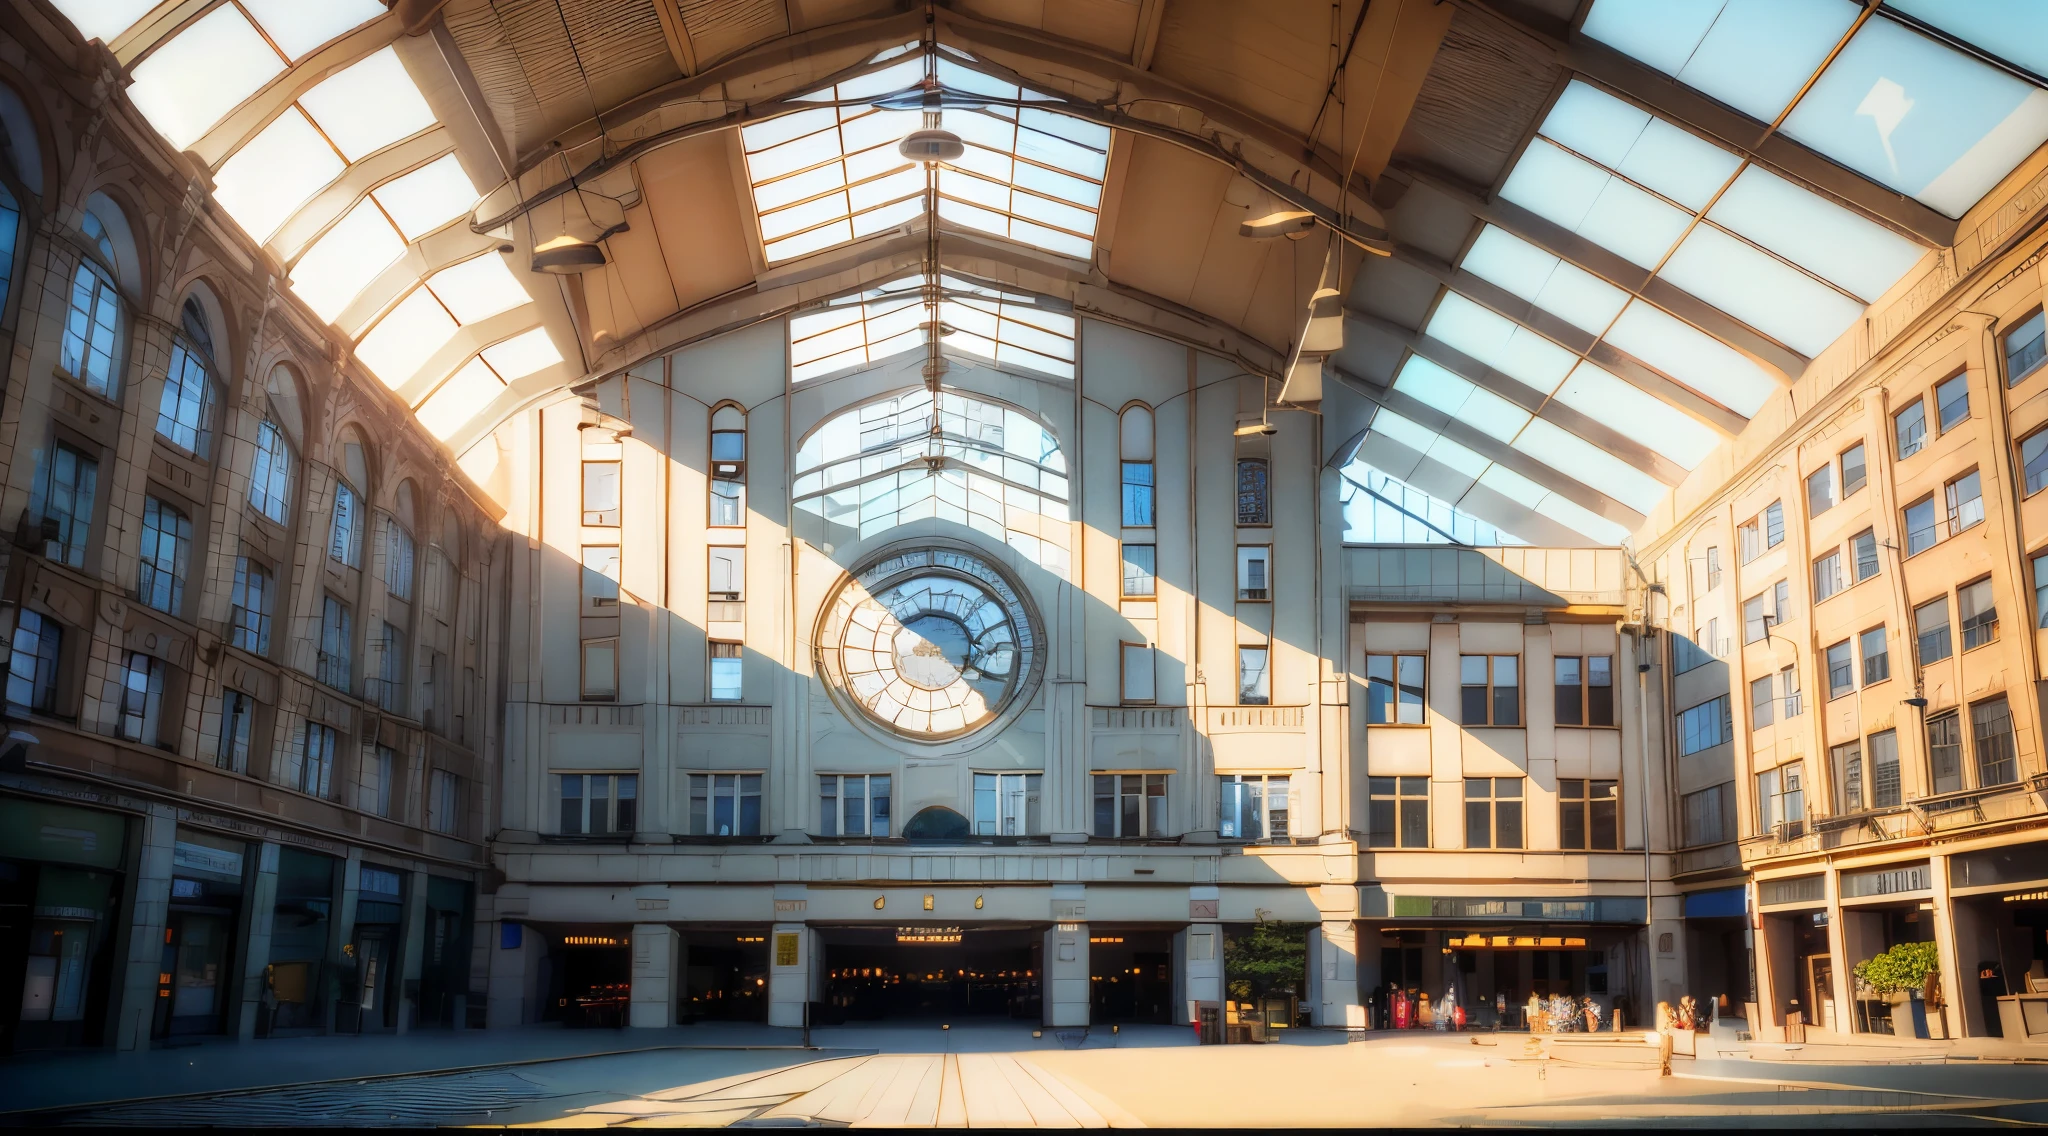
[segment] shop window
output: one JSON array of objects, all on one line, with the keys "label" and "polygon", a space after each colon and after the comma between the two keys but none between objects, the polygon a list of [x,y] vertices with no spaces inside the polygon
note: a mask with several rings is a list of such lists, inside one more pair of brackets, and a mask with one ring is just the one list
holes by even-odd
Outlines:
[{"label": "shop window", "polygon": [[1970,414],[1967,380],[1965,375],[1958,375],[1937,385],[1935,391],[1940,431],[1944,434],[1969,418]]},{"label": "shop window", "polygon": [[621,464],[618,460],[597,461],[585,460],[582,465],[582,500],[583,524],[587,526],[616,527],[620,524],[620,478]]},{"label": "shop window", "polygon": [[46,714],[54,712],[62,633],[55,619],[36,611],[24,608],[17,611],[7,668],[6,701],[8,706]]},{"label": "shop window", "polygon": [[1783,838],[1793,837],[1803,830],[1804,813],[1803,768],[1799,762],[1793,762],[1758,774],[1756,778],[1759,815],[1759,833],[1777,833]]},{"label": "shop window", "polygon": [[1155,510],[1154,423],[1152,411],[1141,405],[1133,405],[1123,410],[1120,419],[1121,493],[1121,522],[1124,527],[1153,527]]},{"label": "shop window", "polygon": [[1783,716],[1788,720],[1803,713],[1803,696],[1799,686],[1797,666],[1789,665],[1780,670],[1779,675],[1783,707]]},{"label": "shop window", "polygon": [[1828,695],[1831,700],[1852,692],[1856,689],[1852,645],[1849,640],[1844,640],[1825,648],[1825,662],[1828,679]]},{"label": "shop window", "polygon": [[1728,741],[1732,735],[1732,722],[1728,697],[1724,695],[1681,711],[1678,717],[1681,756],[1688,756]]},{"label": "shop window", "polygon": [[1734,838],[1727,821],[1733,814],[1734,783],[1730,782],[1683,795],[1681,802],[1681,836],[1684,847],[1693,848],[1722,843]]},{"label": "shop window", "polygon": [[393,809],[397,799],[396,792],[399,774],[399,764],[396,752],[393,748],[381,745],[376,748],[374,766],[376,774],[376,782],[372,796],[372,805],[376,816],[394,818]]},{"label": "shop window", "polygon": [[248,501],[261,515],[280,525],[288,522],[295,462],[290,444],[280,427],[267,417],[257,424],[256,449]]},{"label": "shop window", "polygon": [[1896,730],[1887,730],[1869,736],[1868,743],[1871,802],[1872,808],[1892,808],[1901,804],[1902,791]]},{"label": "shop window", "polygon": [[213,341],[201,306],[196,298],[188,298],[183,305],[181,334],[174,337],[169,367],[162,387],[156,434],[173,445],[203,460],[210,458],[212,417],[216,400],[213,380],[209,372],[209,361],[213,356]]},{"label": "shop window", "polygon": [[1366,661],[1368,723],[1373,724],[1421,724],[1425,723],[1427,657],[1423,655],[1367,654]]},{"label": "shop window", "polygon": [[[827,774],[819,777],[819,835],[829,837],[870,837],[884,840],[891,835],[891,777],[887,775],[845,775]],[[758,776],[743,775],[755,782],[756,797],[754,831],[758,833]]]},{"label": "shop window", "polygon": [[230,642],[235,647],[259,656],[267,656],[269,650],[274,596],[274,581],[269,572],[244,555],[236,558],[235,574],[231,596],[230,627]]},{"label": "shop window", "polygon": [[129,652],[118,673],[119,689],[118,730],[121,737],[148,746],[160,745],[166,666],[163,661],[142,652]]},{"label": "shop window", "polygon": [[565,835],[626,835],[637,830],[637,773],[558,774],[559,832]]},{"label": "shop window", "polygon": [[1423,776],[1379,777],[1369,777],[1369,842],[1371,847],[1400,848],[1429,848],[1429,777]]},{"label": "shop window", "polygon": [[1270,577],[1271,547],[1266,545],[1238,545],[1237,550],[1237,599],[1241,601],[1270,601],[1272,583]]},{"label": "shop window", "polygon": [[610,701],[616,699],[619,685],[618,652],[618,641],[616,637],[581,640],[580,692],[582,701]]},{"label": "shop window", "polygon": [[1148,599],[1156,597],[1156,545],[1124,543],[1122,547],[1122,598]]},{"label": "shop window", "polygon": [[1866,529],[1851,538],[1850,545],[1853,561],[1854,581],[1858,583],[1873,577],[1879,573],[1879,562],[1874,530]]},{"label": "shop window", "polygon": [[1841,551],[1837,549],[1831,551],[1815,560],[1813,564],[1813,602],[1824,601],[1841,591],[1845,587]]},{"label": "shop window", "polygon": [[713,412],[710,438],[711,472],[708,523],[710,527],[744,527],[746,514],[747,455],[746,414],[738,407],[727,403]]},{"label": "shop window", "polygon": [[[82,259],[73,276],[68,312],[60,349],[60,369],[82,382],[90,390],[112,401],[119,401],[119,358],[121,350],[122,322],[121,302],[108,272],[95,262]],[[100,222],[90,211],[85,216],[89,230]]]},{"label": "shop window", "polygon": [[1998,630],[1998,619],[1991,581],[1988,577],[1960,587],[1957,593],[1957,607],[1960,620],[1964,651],[1995,641]]},{"label": "shop window", "polygon": [[331,559],[350,567],[361,567],[363,521],[361,501],[354,488],[344,481],[337,481],[330,534],[329,554]]},{"label": "shop window", "polygon": [[1908,505],[1904,510],[1904,522],[1906,533],[1906,556],[1911,557],[1934,546],[1940,538],[1940,529],[1934,500],[1931,494]]},{"label": "shop window", "polygon": [[1961,746],[1961,729],[1959,716],[1954,710],[1928,718],[1927,725],[1930,783],[1932,792],[1936,795],[1958,792],[1964,788]]},{"label": "shop window", "polygon": [[1519,657],[1512,655],[1465,655],[1460,657],[1461,706],[1462,725],[1470,726],[1517,726],[1521,724],[1520,709]]},{"label": "shop window", "polygon": [[1559,779],[1560,820],[1560,848],[1568,850],[1618,850],[1620,846],[1618,815],[1618,782],[1611,780]]},{"label": "shop window", "polygon": [[39,523],[44,556],[74,568],[82,568],[92,523],[97,479],[97,464],[80,450],[58,440],[49,447],[38,470],[30,510]]},{"label": "shop window", "polygon": [[1977,787],[1982,788],[2015,783],[2018,771],[2013,724],[2006,696],[2001,695],[1974,703],[1970,707],[1972,742],[1976,763]]},{"label": "shop window", "polygon": [[1918,606],[1913,611],[1917,658],[1919,665],[1924,666],[1951,657],[1952,649],[1947,601],[1945,595]]},{"label": "shop window", "polygon": [[1823,465],[1805,478],[1809,517],[1817,517],[1830,509],[1837,503],[1834,494],[1833,469],[1831,465]]},{"label": "shop window", "polygon": [[1104,839],[1150,839],[1163,837],[1166,831],[1167,773],[1116,773],[1093,775],[1093,800],[1092,835]]},{"label": "shop window", "polygon": [[303,726],[298,753],[293,755],[295,768],[287,768],[289,786],[312,796],[326,799],[331,793],[333,769],[337,745],[337,733],[332,727],[320,723],[308,722]]},{"label": "shop window", "polygon": [[1922,450],[1926,443],[1926,417],[1924,403],[1916,399],[1894,415],[1894,429],[1898,459],[1904,460],[1913,456]]},{"label": "shop window", "polygon": [[1291,783],[1288,775],[1242,775],[1227,774],[1219,776],[1219,839],[1251,843],[1265,841],[1286,842],[1290,836],[1289,828]]},{"label": "shop window", "polygon": [[741,701],[743,696],[743,647],[741,643],[729,641],[710,641],[709,646],[709,688],[711,701]]},{"label": "shop window", "polygon": [[1270,524],[1269,475],[1270,471],[1268,460],[1261,458],[1239,458],[1236,465],[1237,480],[1237,525],[1242,526],[1258,526]]},{"label": "shop window", "polygon": [[1475,849],[1492,848],[1511,849],[1523,847],[1523,777],[1466,777],[1464,781],[1466,847]]},{"label": "shop window", "polygon": [[2048,356],[2048,343],[2044,343],[2044,333],[2048,333],[2048,325],[2041,311],[2036,311],[2005,334],[2002,344],[2008,385],[2016,384],[2033,373]]},{"label": "shop window", "polygon": [[380,708],[390,713],[401,715],[406,713],[408,683],[407,669],[408,654],[404,631],[389,622],[384,622],[382,635],[378,642],[376,689],[372,692],[374,700]]},{"label": "shop window", "polygon": [[1840,457],[1842,490],[1841,497],[1845,500],[1862,489],[1867,482],[1867,470],[1866,451],[1863,443],[1859,442],[1842,452]]},{"label": "shop window", "polygon": [[1945,491],[1950,535],[1966,530],[1984,521],[1984,509],[1981,492],[1981,479],[1978,471],[1974,470],[1946,484]]},{"label": "shop window", "polygon": [[227,687],[220,698],[221,719],[216,758],[216,766],[238,773],[246,773],[248,768],[255,702],[249,694]]},{"label": "shop window", "polygon": [[1040,796],[1042,775],[1037,773],[978,773],[974,773],[974,831],[977,836],[1024,836],[1040,832]]},{"label": "shop window", "polygon": [[386,537],[386,553],[384,571],[386,590],[391,597],[409,603],[414,597],[416,557],[416,546],[413,536],[393,517],[385,517],[384,522]]},{"label": "shop window", "polygon": [[617,607],[620,600],[620,550],[618,545],[584,545],[581,550],[581,586],[582,606],[585,613],[600,612]]},{"label": "shop window", "polygon": [[1830,760],[1837,792],[1836,812],[1843,815],[1858,812],[1866,808],[1864,765],[1861,743],[1853,740],[1830,748]]},{"label": "shop window", "polygon": [[1858,638],[1862,661],[1862,683],[1867,686],[1888,680],[1890,676],[1887,639],[1884,625],[1862,631]]},{"label": "shop window", "polygon": [[1750,723],[1752,730],[1771,726],[1775,720],[1776,697],[1774,687],[1774,677],[1766,675],[1750,681],[1751,718]]},{"label": "shop window", "polygon": [[2039,430],[2023,439],[2020,444],[2020,455],[2022,467],[2024,494],[2029,496],[2048,486],[2048,430]]},{"label": "shop window", "polygon": [[1611,726],[1615,724],[1612,656],[1559,656],[1554,660],[1555,724],[1569,726]]},{"label": "shop window", "polygon": [[1151,704],[1157,700],[1156,652],[1150,644],[1125,642],[1120,644],[1120,687],[1122,704]]},{"label": "shop window", "polygon": [[319,682],[344,692],[352,692],[352,612],[349,606],[332,596],[323,596],[323,610],[320,639],[316,659],[316,678]]},{"label": "shop window", "polygon": [[1270,704],[1269,648],[1262,646],[1239,646],[1238,651],[1239,672],[1238,677],[1238,701],[1241,706],[1261,706]]},{"label": "shop window", "polygon": [[460,829],[461,809],[461,781],[453,772],[446,770],[433,770],[429,788],[428,827],[433,831],[448,834],[458,834]]}]

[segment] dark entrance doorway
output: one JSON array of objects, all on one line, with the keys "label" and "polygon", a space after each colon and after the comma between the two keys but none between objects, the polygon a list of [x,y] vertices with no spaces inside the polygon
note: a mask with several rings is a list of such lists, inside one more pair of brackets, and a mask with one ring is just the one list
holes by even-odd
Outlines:
[{"label": "dark entrance doorway", "polygon": [[820,1022],[868,1021],[913,1018],[997,1017],[1036,1020],[1041,1016],[1040,982],[1043,929],[1027,928],[905,927],[899,928],[820,928],[825,972],[823,1003],[817,1014]]},{"label": "dark entrance doorway", "polygon": [[622,929],[577,929],[550,936],[544,985],[548,993],[542,1008],[542,1021],[559,1021],[570,1027],[618,1028],[625,1026],[630,993],[631,963],[629,932]]},{"label": "dark entrance doorway", "polygon": [[763,926],[728,930],[694,930],[682,933],[684,979],[677,1008],[679,1022],[716,1021],[766,1022],[768,1015],[769,943],[770,929]]},{"label": "dark entrance doorway", "polygon": [[1106,1024],[1114,1022],[1171,1024],[1173,1008],[1171,946],[1173,932],[1154,929],[1132,929],[1098,926],[1090,927],[1090,952],[1091,1022]]}]

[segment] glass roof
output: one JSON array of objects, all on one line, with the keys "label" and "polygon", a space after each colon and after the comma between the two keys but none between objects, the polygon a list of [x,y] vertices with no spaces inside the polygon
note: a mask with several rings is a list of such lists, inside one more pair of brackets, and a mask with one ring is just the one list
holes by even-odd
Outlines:
[{"label": "glass roof", "polygon": [[1339,490],[1346,526],[1343,540],[1353,543],[1456,544],[1468,546],[1521,545],[1527,543],[1492,525],[1361,461],[1355,461],[1343,471]]},{"label": "glass roof", "polygon": [[[923,111],[877,107],[876,100],[911,90],[924,80],[926,56],[917,53],[875,72],[814,92],[804,100],[836,103],[783,115],[741,129],[767,261],[777,263],[894,229],[924,215],[925,170],[898,153],[898,142],[923,124]],[[966,143],[963,157],[942,166],[937,187],[939,216],[949,223],[1083,260],[1091,259],[1107,159],[1109,128],[1027,104],[1045,97],[992,78],[943,55],[936,60],[936,76],[953,104],[941,116],[942,125]]]},{"label": "glass roof", "polygon": [[1493,492],[1595,542],[1613,545],[1628,535],[1628,528],[1605,518],[1409,418],[1383,408],[1376,412],[1370,432],[1356,459],[1413,487],[1420,485],[1435,500],[1482,517],[1491,510],[1479,488]]},{"label": "glass roof", "polygon": [[[1840,164],[1951,217],[1959,217],[2048,137],[2048,91],[1924,33],[1883,8],[1870,15],[1852,0],[1687,0],[1653,4],[1630,0],[1597,0],[1583,24],[1583,32],[1766,124],[1781,123],[1781,132]],[[2048,57],[2048,15],[2038,3],[1952,0],[1893,0],[1889,7],[2040,75]]]},{"label": "glass roof", "polygon": [[[837,372],[863,367],[926,346],[925,276],[913,275],[831,301],[790,318],[792,379],[799,382]],[[1066,379],[1074,378],[1075,320],[1070,312],[1043,306],[1046,302],[1025,294],[1000,290],[951,275],[939,276],[941,346],[992,361]]]}]

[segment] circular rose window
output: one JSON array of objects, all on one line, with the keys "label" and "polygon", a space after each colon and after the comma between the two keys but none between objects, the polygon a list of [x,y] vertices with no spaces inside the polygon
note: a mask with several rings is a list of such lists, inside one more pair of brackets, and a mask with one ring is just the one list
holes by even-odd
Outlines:
[{"label": "circular rose window", "polygon": [[992,563],[973,553],[944,547],[888,553],[842,581],[827,605],[819,639],[821,663],[834,694],[860,718],[899,737],[933,744],[961,738],[1021,709],[1038,680],[1041,661],[1036,619],[1020,588]]}]

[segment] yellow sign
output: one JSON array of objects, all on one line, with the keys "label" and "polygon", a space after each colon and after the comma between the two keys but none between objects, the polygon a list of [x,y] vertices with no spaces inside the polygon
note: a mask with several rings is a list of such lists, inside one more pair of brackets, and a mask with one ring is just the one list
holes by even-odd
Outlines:
[{"label": "yellow sign", "polygon": [[621,946],[626,944],[621,938],[609,936],[573,935],[564,937],[562,941],[565,946]]},{"label": "yellow sign", "polygon": [[957,926],[903,926],[896,929],[896,941],[900,944],[955,944],[962,941],[962,930]]},{"label": "yellow sign", "polygon": [[1575,949],[1584,948],[1586,940],[1582,937],[1487,935],[1474,933],[1461,937],[1454,935],[1448,939],[1448,947],[1458,949]]},{"label": "yellow sign", "polygon": [[778,932],[775,936],[775,965],[781,967],[794,967],[799,965],[800,948],[799,943],[799,934],[794,932]]}]

